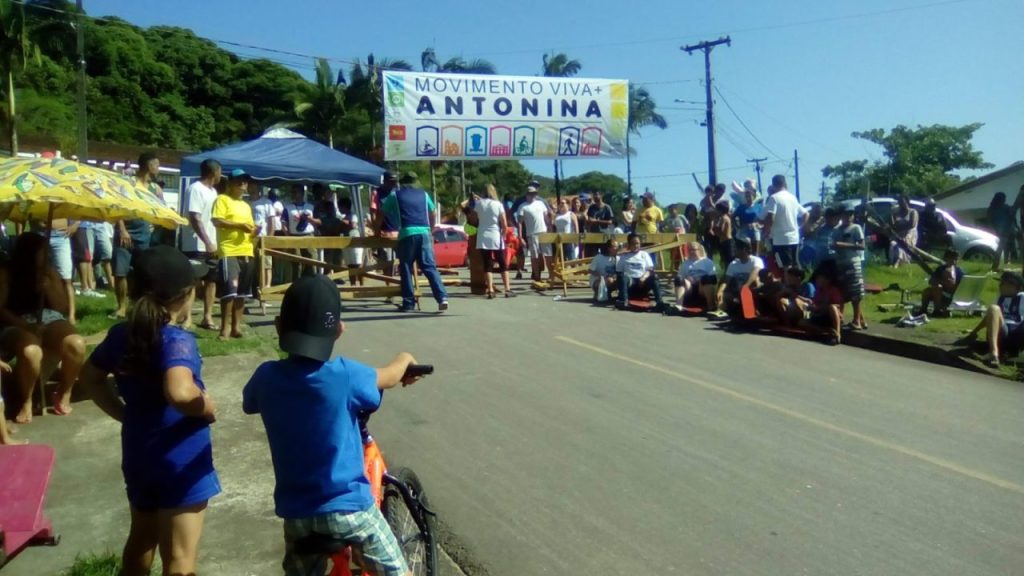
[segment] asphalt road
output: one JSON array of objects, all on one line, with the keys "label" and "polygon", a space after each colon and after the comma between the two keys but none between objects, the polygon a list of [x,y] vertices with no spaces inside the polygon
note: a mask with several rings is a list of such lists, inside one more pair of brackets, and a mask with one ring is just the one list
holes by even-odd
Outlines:
[{"label": "asphalt road", "polygon": [[390,392],[371,425],[391,463],[415,467],[450,532],[446,548],[476,574],[713,574],[1004,575],[1024,573],[1024,385],[846,347],[831,348],[812,342],[722,332],[706,321],[594,309],[583,303],[525,294],[513,300],[454,299],[448,315],[395,315],[381,307],[349,308],[341,351],[366,361],[383,361],[402,348],[437,366],[437,374],[409,389]]}]

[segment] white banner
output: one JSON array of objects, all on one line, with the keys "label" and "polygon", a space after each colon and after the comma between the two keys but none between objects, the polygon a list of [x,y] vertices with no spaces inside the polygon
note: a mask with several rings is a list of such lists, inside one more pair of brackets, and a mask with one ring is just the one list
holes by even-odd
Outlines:
[{"label": "white banner", "polygon": [[387,70],[384,74],[384,104],[386,137],[385,160],[447,160],[575,158],[622,158],[626,152],[625,140],[628,123],[628,80],[417,73]]}]

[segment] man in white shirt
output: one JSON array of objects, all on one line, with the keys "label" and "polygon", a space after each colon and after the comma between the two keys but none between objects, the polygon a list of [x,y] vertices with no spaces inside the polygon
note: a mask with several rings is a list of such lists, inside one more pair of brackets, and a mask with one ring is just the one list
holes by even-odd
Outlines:
[{"label": "man in white shirt", "polygon": [[607,241],[603,253],[598,253],[592,260],[589,268],[590,274],[590,285],[593,291],[595,302],[604,302],[611,298],[611,294],[617,287],[617,256],[619,245],[614,238]]},{"label": "man in white shirt", "polygon": [[649,294],[653,293],[655,305],[654,310],[660,312],[663,308],[659,286],[654,269],[654,263],[650,254],[642,250],[639,234],[633,233],[628,236],[628,251],[618,255],[616,266],[620,294],[616,307],[620,309],[627,309],[629,300],[646,298]]},{"label": "man in white shirt", "polygon": [[719,310],[726,312],[735,311],[739,296],[743,287],[748,287],[753,290],[760,284],[760,271],[764,269],[764,263],[762,259],[753,255],[750,241],[744,238],[734,239],[734,248],[737,256],[727,267],[724,280],[719,286],[716,297]]},{"label": "man in white shirt", "polygon": [[[190,259],[197,260],[209,266],[210,272],[196,284],[196,292],[203,297],[203,319],[199,326],[210,330],[217,329],[212,316],[216,295],[217,267],[217,235],[211,219],[212,208],[218,194],[216,188],[220,182],[222,174],[222,166],[214,159],[205,159],[200,166],[200,179],[192,183],[187,190],[188,200],[188,217],[196,244],[196,251],[186,254]],[[191,327],[191,313],[182,324],[185,329]],[[191,304],[186,309],[191,310]]]},{"label": "man in white shirt", "polygon": [[784,269],[798,264],[797,256],[800,242],[800,226],[808,211],[788,189],[785,176],[780,174],[772,177],[772,195],[766,200],[762,217],[766,229],[771,239],[773,254],[780,269]]},{"label": "man in white shirt", "polygon": [[[256,237],[260,238],[273,235],[275,219],[279,219],[273,201],[263,195],[263,187],[257,184],[250,186],[250,203],[253,214],[253,220],[256,227]],[[272,280],[273,268],[272,256],[264,256],[263,261],[258,263],[258,269],[261,270],[259,279],[254,283],[260,303],[262,313],[266,315],[266,303],[262,296],[262,286],[269,286]]]},{"label": "man in white shirt", "polygon": [[[314,218],[313,205],[305,201],[302,186],[294,185],[291,191],[291,201],[284,206],[285,216],[287,223],[287,232],[288,236],[312,237],[320,221]],[[292,281],[296,280],[302,275],[314,273],[314,268],[309,265],[292,263]],[[300,248],[297,253],[302,257],[316,259],[317,253],[313,248]]]},{"label": "man in white shirt", "polygon": [[538,235],[549,231],[551,224],[551,212],[547,202],[542,199],[538,198],[538,189],[530,185],[527,190],[526,201],[521,205],[516,213],[520,231],[520,237],[526,242],[526,248],[531,260],[531,276],[534,281],[540,281],[542,272],[546,267],[550,271],[550,262],[552,254],[551,245],[540,245]]}]

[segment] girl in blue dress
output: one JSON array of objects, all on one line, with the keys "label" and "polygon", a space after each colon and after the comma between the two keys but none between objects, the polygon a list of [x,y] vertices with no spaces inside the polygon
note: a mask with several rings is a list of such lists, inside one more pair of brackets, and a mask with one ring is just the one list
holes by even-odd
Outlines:
[{"label": "girl in blue dress", "polygon": [[[215,419],[215,405],[207,394],[201,378],[201,362],[194,336],[172,323],[171,319],[180,318],[191,296],[196,276],[188,259],[173,247],[159,245],[144,252],[133,263],[133,309],[124,323],[114,326],[90,357],[81,374],[81,384],[87,387],[98,407],[122,424],[122,468],[131,515],[131,525],[123,553],[123,575],[148,575],[159,547],[164,574],[194,574],[207,501],[222,490],[213,466],[210,425]],[[115,374],[116,390],[106,385],[107,375]]]}]

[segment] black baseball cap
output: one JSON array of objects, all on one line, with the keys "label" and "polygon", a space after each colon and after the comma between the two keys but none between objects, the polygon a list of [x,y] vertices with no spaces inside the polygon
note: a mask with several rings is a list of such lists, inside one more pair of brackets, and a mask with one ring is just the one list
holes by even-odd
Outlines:
[{"label": "black baseball cap", "polygon": [[332,355],[333,347],[338,335],[338,326],[341,321],[341,299],[337,287],[324,275],[304,276],[296,281],[287,289],[281,307],[279,318],[279,347],[289,354],[326,362]]},{"label": "black baseball cap", "polygon": [[137,298],[146,294],[153,294],[158,300],[169,301],[179,296],[194,284],[196,280],[207,275],[209,267],[202,263],[190,261],[182,252],[168,245],[160,245],[145,250],[132,261],[133,297]]}]

